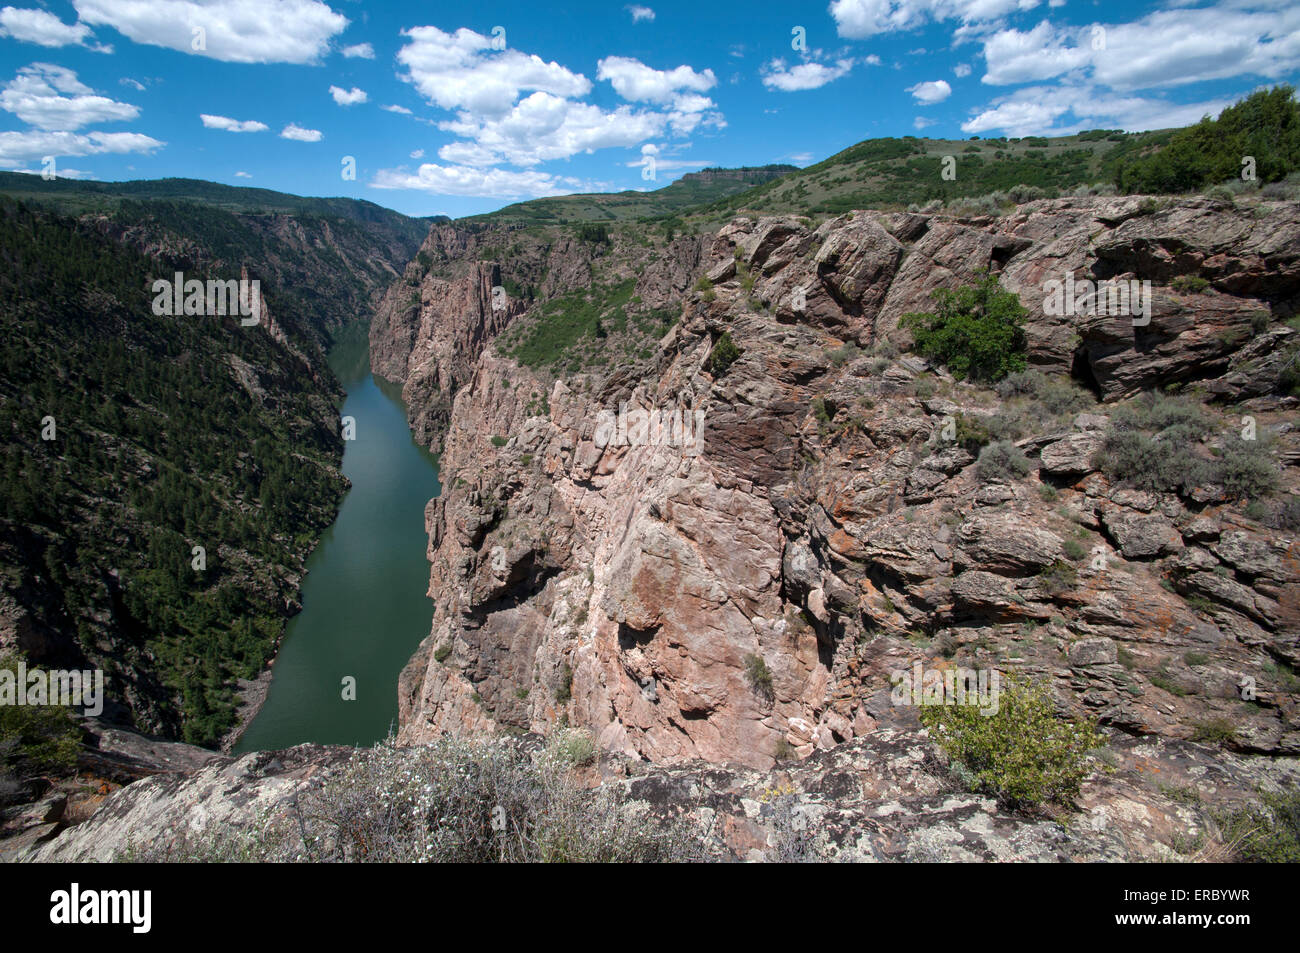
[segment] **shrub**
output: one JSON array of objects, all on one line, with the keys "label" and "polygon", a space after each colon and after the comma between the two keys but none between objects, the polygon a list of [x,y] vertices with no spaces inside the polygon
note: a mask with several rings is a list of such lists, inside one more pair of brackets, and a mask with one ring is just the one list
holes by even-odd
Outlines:
[{"label": "shrub", "polygon": [[1196,454],[1194,447],[1209,430],[1209,424],[1200,407],[1184,399],[1167,397],[1156,393],[1147,393],[1113,413],[1110,428],[1092,463],[1116,483],[1157,492],[1179,492],[1186,494],[1199,485],[1216,481],[1218,475],[1214,463]]},{"label": "shrub", "polygon": [[724,331],[716,341],[710,353],[708,361],[711,372],[716,376],[720,376],[726,373],[727,369],[740,357],[742,352],[733,341],[729,332]]},{"label": "shrub", "polygon": [[1226,745],[1236,741],[1237,733],[1236,726],[1228,719],[1223,717],[1216,717],[1196,724],[1190,737],[1192,741],[1218,745]]},{"label": "shrub", "polygon": [[445,643],[437,648],[434,653],[434,658],[438,663],[442,663],[449,657],[452,652],[452,647],[450,643]]},{"label": "shrub", "polygon": [[1027,312],[1015,294],[1002,290],[995,275],[984,274],[975,285],[956,289],[936,289],[932,295],[937,305],[936,312],[906,314],[900,323],[912,333],[918,353],[944,364],[955,377],[994,382],[1026,367],[1026,339],[1022,324]]},{"label": "shrub", "polygon": [[577,766],[588,764],[596,758],[596,748],[594,739],[588,730],[576,728],[560,729],[552,735],[547,744],[547,752],[563,763]]},{"label": "shrub", "polygon": [[761,696],[768,698],[772,697],[773,687],[773,675],[761,655],[752,653],[745,656],[745,671],[746,679],[752,689]]},{"label": "shrub", "polygon": [[921,721],[942,750],[971,774],[971,788],[991,794],[1011,807],[1032,806],[1048,801],[1066,802],[1075,796],[1088,773],[1087,752],[1105,742],[1092,721],[1058,718],[1046,688],[1008,676],[1002,680],[997,712],[985,717],[976,705],[929,705],[920,707]]},{"label": "shrub", "polygon": [[701,838],[681,822],[660,823],[630,809],[613,788],[585,791],[572,780],[567,762],[547,750],[534,759],[509,743],[442,738],[420,748],[403,748],[388,744],[355,751],[348,762],[331,771],[322,786],[306,789],[292,809],[263,815],[246,833],[214,824],[201,833],[129,849],[115,859],[152,862],[200,861],[438,863],[587,862],[657,862],[702,860]]},{"label": "shrub", "polygon": [[1230,500],[1254,499],[1271,495],[1278,489],[1279,481],[1278,467],[1261,441],[1249,441],[1228,439],[1213,469],[1213,481],[1221,485]]},{"label": "shrub", "polygon": [[1300,863],[1300,792],[1292,790],[1284,793],[1261,792],[1262,804],[1244,808],[1219,818],[1223,841],[1232,846],[1238,860],[1256,863]]},{"label": "shrub", "polygon": [[1073,566],[1066,562],[1058,560],[1040,570],[1037,576],[1049,595],[1054,596],[1071,590],[1077,582],[1077,572]]},{"label": "shrub", "polygon": [[506,437],[499,435],[495,435],[491,437],[491,442],[493,446],[498,448],[503,447],[508,443],[508,439]]},{"label": "shrub", "polygon": [[[63,772],[74,768],[80,747],[81,733],[69,709],[53,705],[8,705],[0,705],[0,775],[8,768],[19,778],[30,773]],[[0,655],[0,670],[8,671],[16,680],[19,658],[14,655]]]},{"label": "shrub", "polygon": [[1086,549],[1076,540],[1072,539],[1066,539],[1063,544],[1063,550],[1067,558],[1077,562],[1085,557],[1087,553]]},{"label": "shrub", "polygon": [[971,453],[978,454],[983,447],[992,441],[993,435],[989,429],[980,419],[962,414],[958,414],[955,420],[955,440],[956,444]]},{"label": "shrub", "polygon": [[1037,399],[1049,413],[1055,415],[1077,412],[1093,405],[1096,400],[1091,393],[1064,377],[1047,375],[1037,370],[1026,370],[1010,374],[997,384],[996,391],[1004,400],[1019,396]]},{"label": "shrub", "polygon": [[1191,275],[1177,276],[1171,281],[1170,286],[1174,291],[1182,293],[1202,293],[1209,287],[1209,281],[1199,276]]},{"label": "shrub", "polygon": [[1006,481],[1026,476],[1030,469],[1030,464],[1024,453],[1010,441],[1001,440],[988,444],[980,452],[976,467],[977,476],[983,482]]}]

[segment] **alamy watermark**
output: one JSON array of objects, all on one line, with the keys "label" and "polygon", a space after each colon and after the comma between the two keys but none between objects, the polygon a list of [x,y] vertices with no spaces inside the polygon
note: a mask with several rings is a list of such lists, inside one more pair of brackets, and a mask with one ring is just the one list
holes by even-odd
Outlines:
[{"label": "alamy watermark", "polygon": [[1042,289],[1045,294],[1043,305],[1044,313],[1050,316],[1091,316],[1096,315],[1131,316],[1135,327],[1149,325],[1152,311],[1151,281],[1147,280],[1108,280],[1097,282],[1087,279],[1076,280],[1072,274],[1066,274],[1064,280],[1051,279],[1043,283]]},{"label": "alamy watermark", "polygon": [[104,701],[102,670],[54,670],[28,669],[25,661],[19,660],[14,669],[0,668],[0,706],[57,706],[81,708],[87,717],[96,717],[102,713]]},{"label": "alamy watermark", "polygon": [[996,669],[971,669],[954,666],[942,669],[926,669],[920,661],[915,661],[911,670],[896,670],[891,673],[891,704],[898,706],[970,706],[978,708],[981,715],[988,717],[995,716],[999,708],[1000,674]]},{"label": "alamy watermark", "polygon": [[593,441],[597,447],[618,446],[661,446],[680,447],[686,456],[698,456],[703,448],[703,432],[705,411],[679,407],[668,409],[653,408],[648,410],[635,405],[630,408],[626,402],[620,404],[617,414],[611,410],[599,411]]},{"label": "alamy watermark", "polygon": [[215,316],[240,315],[243,327],[259,324],[261,307],[260,279],[216,280],[185,279],[182,272],[176,272],[173,279],[157,279],[152,284],[151,291],[155,296],[151,307],[156,316]]}]

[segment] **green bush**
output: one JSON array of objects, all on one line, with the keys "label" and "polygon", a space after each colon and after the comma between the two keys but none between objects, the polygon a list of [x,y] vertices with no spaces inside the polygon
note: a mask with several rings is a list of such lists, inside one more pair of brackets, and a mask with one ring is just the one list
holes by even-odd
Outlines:
[{"label": "green bush", "polygon": [[982,448],[993,440],[993,435],[988,426],[980,419],[962,414],[958,414],[955,419],[955,443],[972,454],[978,454]]},{"label": "green bush", "polygon": [[503,447],[508,443],[508,439],[506,437],[499,435],[495,435],[491,437],[491,442],[493,446],[499,448]]},{"label": "green bush", "polygon": [[1115,184],[1125,193],[1182,192],[1197,191],[1224,181],[1241,179],[1243,156],[1254,157],[1256,176],[1261,183],[1274,183],[1300,167],[1300,106],[1294,101],[1292,87],[1283,85],[1256,92],[1212,119],[1205,117],[1200,123],[1174,132],[1163,149],[1122,159],[1116,166]]},{"label": "green bush", "polygon": [[751,653],[745,656],[745,673],[747,681],[752,689],[761,696],[770,698],[773,691],[773,676],[765,661],[761,655]]},{"label": "green bush", "polygon": [[[68,772],[75,766],[81,740],[81,733],[69,709],[54,705],[9,705],[0,705],[0,775],[10,770],[19,777],[32,773]],[[0,656],[0,670],[8,671],[16,678],[19,659],[12,655]]]},{"label": "green bush", "polygon": [[576,728],[569,728],[556,731],[548,741],[547,750],[554,757],[563,763],[578,766],[587,764],[595,760],[597,753],[594,739],[588,730]]},{"label": "green bush", "polygon": [[1053,416],[1081,411],[1095,404],[1096,400],[1092,394],[1069,379],[1061,376],[1050,376],[1036,370],[1026,370],[1010,374],[997,384],[996,391],[1003,398],[1028,397],[1038,401]]},{"label": "green bush", "polygon": [[1023,477],[1030,471],[1030,464],[1024,453],[1010,441],[1001,440],[986,445],[980,452],[976,467],[977,475],[982,482],[1007,481]]},{"label": "green bush", "polygon": [[1175,292],[1191,294],[1203,292],[1209,288],[1210,284],[1208,280],[1196,275],[1186,275],[1176,277],[1170,282],[1170,286]]},{"label": "green bush", "polygon": [[1264,442],[1239,440],[1230,437],[1224,444],[1223,449],[1213,467],[1213,481],[1223,487],[1228,499],[1235,501],[1246,500],[1257,501],[1276,492],[1279,486],[1279,470]]},{"label": "green bush", "polygon": [[1292,791],[1280,793],[1261,792],[1262,804],[1241,809],[1219,818],[1223,841],[1232,846],[1238,860],[1255,863],[1300,863],[1300,792]]},{"label": "green bush", "polygon": [[716,341],[710,353],[708,361],[711,372],[716,376],[720,376],[726,373],[727,369],[740,357],[742,352],[733,341],[728,331],[724,331]]},{"label": "green bush", "polygon": [[1105,743],[1093,721],[1058,718],[1046,688],[1010,676],[1002,679],[996,713],[987,717],[974,705],[929,705],[920,707],[921,720],[938,746],[967,772],[972,789],[990,794],[1011,807],[1033,806],[1048,801],[1067,802],[1075,796],[1088,773],[1087,752]]},{"label": "green bush", "polygon": [[932,294],[937,306],[936,312],[905,314],[899,324],[912,332],[917,352],[946,366],[955,377],[984,381],[998,381],[1011,373],[1024,370],[1026,365],[1026,338],[1022,325],[1027,312],[1015,294],[1002,289],[995,275],[984,274],[975,285],[956,289],[936,289]]}]

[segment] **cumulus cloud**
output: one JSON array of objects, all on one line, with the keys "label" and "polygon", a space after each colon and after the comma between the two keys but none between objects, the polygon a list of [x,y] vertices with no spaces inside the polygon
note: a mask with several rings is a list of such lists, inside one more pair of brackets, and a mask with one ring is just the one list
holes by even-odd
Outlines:
[{"label": "cumulus cloud", "polygon": [[478,119],[466,113],[454,120],[438,124],[440,128],[472,141],[452,143],[439,150],[439,156],[447,161],[476,166],[505,161],[515,165],[526,166],[609,147],[629,147],[660,135],[674,118],[687,122],[687,114],[676,117],[671,114],[636,110],[626,105],[610,111],[538,91],[523,99],[503,116]]},{"label": "cumulus cloud", "polygon": [[412,115],[412,111],[405,107],[393,104],[381,106],[381,109],[394,113],[404,115]]},{"label": "cumulus cloud", "polygon": [[[605,148],[630,147],[665,134],[685,137],[701,127],[724,127],[725,121],[705,92],[717,84],[715,73],[686,66],[661,71],[630,57],[608,57],[598,62],[598,79],[609,82],[627,103],[610,110],[580,100],[593,90],[592,82],[582,74],[517,49],[495,47],[492,38],[463,28],[450,33],[425,25],[404,31],[406,42],[396,57],[405,70],[401,77],[412,84],[429,103],[452,113],[451,117],[437,122],[438,128],[458,138],[437,151],[451,169],[481,169],[501,163],[524,167]],[[431,181],[461,182],[464,173],[449,181],[445,172],[436,172]]]},{"label": "cumulus cloud", "polygon": [[318,142],[323,138],[323,134],[318,130],[301,127],[294,123],[290,123],[279,133],[280,137],[285,139],[304,142]]},{"label": "cumulus cloud", "polygon": [[803,63],[789,68],[783,59],[774,59],[762,70],[762,82],[767,87],[787,92],[816,89],[844,76],[851,71],[853,63],[852,59],[842,59],[832,66],[814,62]]},{"label": "cumulus cloud", "polygon": [[632,5],[627,8],[632,17],[634,23],[645,21],[649,22],[655,20],[655,11],[648,7],[641,5]]},{"label": "cumulus cloud", "polygon": [[380,170],[370,185],[380,189],[411,189],[430,192],[435,194],[514,199],[565,194],[580,190],[583,184],[576,179],[562,178],[536,171],[514,171],[492,168],[481,168],[427,163],[420,165],[415,174],[402,169]]},{"label": "cumulus cloud", "polygon": [[1056,86],[1025,87],[1008,96],[997,99],[960,126],[965,133],[976,134],[997,130],[1013,136],[1040,135],[1063,135],[1089,128],[1120,128],[1133,131],[1192,124],[1207,115],[1215,116],[1234,101],[1229,97],[1182,105],[1168,102],[1164,98],[1114,94],[1087,83]]},{"label": "cumulus cloud", "polygon": [[[228,62],[255,63],[314,63],[327,52],[331,39],[344,31],[350,21],[319,0],[72,0],[82,22],[95,26],[110,26],[136,43],[158,46]],[[203,49],[195,49],[196,30],[202,30]]]},{"label": "cumulus cloud", "polygon": [[951,86],[944,80],[922,82],[910,87],[906,91],[912,94],[915,100],[922,105],[929,105],[941,102],[951,95]]},{"label": "cumulus cloud", "polygon": [[[0,11],[0,36],[48,47],[59,47],[71,45],[85,45],[92,35],[90,27],[83,23],[66,24],[55,15],[41,9],[21,9],[6,5]],[[97,47],[97,51],[112,52],[111,47]]]},{"label": "cumulus cloud", "polygon": [[683,91],[704,92],[716,85],[716,78],[711,68],[699,73],[685,64],[670,70],[657,70],[634,58],[617,56],[611,56],[598,61],[597,79],[609,82],[623,99],[633,102],[664,104],[670,103]]},{"label": "cumulus cloud", "polygon": [[149,153],[166,144],[143,134],[94,132],[80,134],[69,131],[27,131],[23,132],[0,132],[0,168],[16,168],[28,162],[37,161],[48,155],[65,156],[85,156],[103,154]]},{"label": "cumulus cloud", "polygon": [[344,47],[341,51],[344,58],[353,58],[374,59],[375,54],[372,44],[366,42],[358,44]]},{"label": "cumulus cloud", "polygon": [[1040,0],[832,0],[829,9],[841,37],[859,39],[892,32],[913,30],[931,22],[958,20],[964,24],[980,24],[995,21],[1015,11],[1033,9]]},{"label": "cumulus cloud", "polygon": [[1120,91],[1162,87],[1247,75],[1278,79],[1300,68],[1300,7],[1279,4],[1271,0],[1228,0],[1214,7],[1162,9],[1130,23],[1056,27],[1045,20],[1027,32],[1011,29],[998,31],[983,41],[987,68],[984,83],[998,85],[1039,81],[1081,70],[1084,78]]},{"label": "cumulus cloud", "polygon": [[337,105],[348,106],[368,102],[368,93],[354,86],[351,90],[345,90],[337,86],[331,85],[328,90]]},{"label": "cumulus cloud", "polygon": [[269,127],[261,122],[252,120],[242,121],[222,116],[207,114],[199,114],[204,127],[238,133],[266,131]]},{"label": "cumulus cloud", "polygon": [[969,76],[972,72],[972,67],[966,63],[957,63],[953,68],[953,72],[957,77],[962,78]]},{"label": "cumulus cloud", "polygon": [[15,78],[8,82],[0,93],[0,108],[15,115],[28,124],[46,130],[73,130],[95,123],[136,119],[140,111],[138,107],[95,94],[93,90],[79,81],[75,72],[64,67],[46,63],[35,63],[19,70]]},{"label": "cumulus cloud", "polygon": [[450,34],[430,25],[402,31],[408,42],[398,51],[397,60],[407,69],[403,76],[429,101],[447,110],[461,109],[487,116],[501,116],[510,110],[523,91],[538,91],[562,98],[586,95],[593,88],[587,78],[560,65],[514,49],[495,50],[492,38],[464,28]]}]

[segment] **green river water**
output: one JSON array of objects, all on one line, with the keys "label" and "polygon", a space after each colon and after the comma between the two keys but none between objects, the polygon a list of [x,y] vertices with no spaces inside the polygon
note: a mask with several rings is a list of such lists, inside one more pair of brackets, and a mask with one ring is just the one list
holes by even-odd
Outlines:
[{"label": "green river water", "polygon": [[[276,661],[267,700],[235,747],[236,752],[282,748],[305,742],[369,745],[383,739],[397,720],[397,676],[431,626],[432,603],[426,595],[429,579],[423,512],[427,501],[440,493],[436,458],[412,441],[398,387],[370,374],[365,328],[348,329],[329,354],[330,364],[348,394],[340,415],[356,418],[356,439],[345,443],[342,470],[352,483],[336,519],[308,559],[302,589],[303,610],[290,621]],[[344,678],[355,678],[355,700],[344,700]]]}]

